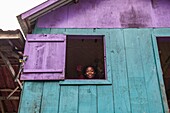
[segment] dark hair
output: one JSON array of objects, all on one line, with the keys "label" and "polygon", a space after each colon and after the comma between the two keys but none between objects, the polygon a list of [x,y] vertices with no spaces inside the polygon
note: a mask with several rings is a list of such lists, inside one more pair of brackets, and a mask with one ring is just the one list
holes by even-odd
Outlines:
[{"label": "dark hair", "polygon": [[93,68],[95,73],[94,76],[95,78],[97,74],[97,68],[95,66],[89,65],[84,67],[82,72],[84,77],[87,78],[88,78],[86,74],[86,71],[88,67],[92,67]]}]

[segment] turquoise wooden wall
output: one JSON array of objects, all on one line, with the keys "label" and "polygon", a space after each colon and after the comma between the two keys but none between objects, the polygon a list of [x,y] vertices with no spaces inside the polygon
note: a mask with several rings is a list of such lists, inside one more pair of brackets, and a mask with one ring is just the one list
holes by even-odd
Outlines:
[{"label": "turquoise wooden wall", "polygon": [[80,33],[86,34],[97,33],[102,33],[109,36],[106,39],[107,46],[110,47],[106,51],[109,56],[108,59],[111,65],[111,70],[112,84],[88,84],[80,85],[76,84],[68,85],[63,85],[56,81],[25,81],[20,103],[19,113],[168,113],[168,109],[164,90],[164,86],[162,78],[160,65],[155,36],[161,33],[167,35],[170,29],[116,29],[44,29],[36,28],[34,32],[36,34],[65,34],[69,33],[73,34]]}]

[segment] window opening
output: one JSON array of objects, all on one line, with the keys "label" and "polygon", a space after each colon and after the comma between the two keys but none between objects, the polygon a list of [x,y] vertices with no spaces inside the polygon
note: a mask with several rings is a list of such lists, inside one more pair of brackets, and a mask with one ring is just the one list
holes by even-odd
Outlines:
[{"label": "window opening", "polygon": [[165,87],[167,99],[169,108],[170,108],[170,51],[169,53],[170,49],[170,37],[159,37],[157,38],[158,48],[159,53],[161,64],[162,69],[163,73],[163,76]]},{"label": "window opening", "polygon": [[66,47],[66,61],[65,78],[68,79],[104,79],[106,78],[105,69],[105,60],[104,62],[105,57],[104,40],[103,36],[94,36],[88,35],[90,36],[84,35],[86,36],[79,35],[77,36],[73,35],[69,35],[67,36]]}]

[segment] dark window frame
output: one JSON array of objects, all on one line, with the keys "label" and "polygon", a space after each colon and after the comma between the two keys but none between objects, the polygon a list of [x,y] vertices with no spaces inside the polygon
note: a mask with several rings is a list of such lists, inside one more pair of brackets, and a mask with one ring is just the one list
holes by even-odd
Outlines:
[{"label": "dark window frame", "polygon": [[93,85],[98,84],[112,84],[112,75],[110,69],[111,71],[111,67],[110,54],[108,53],[110,48],[109,47],[110,43],[109,45],[109,41],[106,41],[106,38],[109,39],[109,35],[108,33],[104,34],[96,33],[84,34],[80,33],[72,34],[69,33],[69,34],[66,33],[65,35],[67,36],[72,35],[89,36],[87,35],[92,36],[101,36],[103,37],[104,45],[104,52],[105,52],[104,54],[105,58],[104,56],[105,68],[105,79],[81,79],[83,80],[77,79],[64,79],[63,81],[59,81],[59,84],[62,85],[66,85],[73,84],[73,85],[80,84],[78,85],[85,84],[95,84]]}]

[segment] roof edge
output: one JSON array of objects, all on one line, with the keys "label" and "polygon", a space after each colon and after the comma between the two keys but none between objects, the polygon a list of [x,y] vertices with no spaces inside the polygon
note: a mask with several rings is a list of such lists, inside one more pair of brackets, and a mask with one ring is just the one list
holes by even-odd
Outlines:
[{"label": "roof edge", "polygon": [[35,24],[38,18],[50,12],[51,12],[51,11],[66,5],[72,3],[78,3],[79,0],[49,0],[45,2],[25,12],[17,16],[18,21],[20,25],[25,36],[27,36],[25,35],[32,32],[33,25],[34,27],[35,25]]}]

